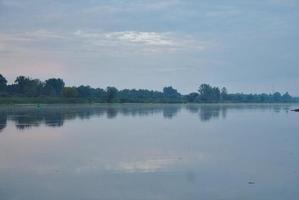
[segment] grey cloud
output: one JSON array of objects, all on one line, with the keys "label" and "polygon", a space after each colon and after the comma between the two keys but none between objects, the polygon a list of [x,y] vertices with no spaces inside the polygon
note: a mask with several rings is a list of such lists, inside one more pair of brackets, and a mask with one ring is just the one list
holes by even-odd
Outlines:
[{"label": "grey cloud", "polygon": [[[161,88],[164,84],[177,86],[180,90],[189,92],[203,82],[220,85],[226,85],[236,91],[257,91],[260,84],[264,90],[270,90],[272,85],[277,82],[281,88],[299,95],[297,86],[298,81],[299,23],[298,0],[252,0],[248,1],[230,0],[226,1],[212,0],[207,1],[189,0],[77,0],[0,0],[0,70],[12,79],[17,75],[15,71],[26,72],[26,70],[36,77],[40,74],[44,78],[51,69],[51,65],[56,66],[56,70],[50,73],[61,75],[71,84],[87,83],[95,86],[112,84],[123,87],[136,87]],[[96,74],[103,74],[100,80]],[[72,71],[72,76],[67,75],[68,71]]]}]

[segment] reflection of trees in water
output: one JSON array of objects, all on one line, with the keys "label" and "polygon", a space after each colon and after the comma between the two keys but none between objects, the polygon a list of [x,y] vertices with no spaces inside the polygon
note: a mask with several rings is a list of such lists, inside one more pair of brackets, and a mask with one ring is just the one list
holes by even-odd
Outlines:
[{"label": "reflection of trees in water", "polygon": [[109,107],[107,110],[107,118],[112,119],[116,117],[118,113],[117,109]]},{"label": "reflection of trees in water", "polygon": [[112,119],[116,117],[120,114],[126,116],[145,116],[157,114],[162,113],[165,118],[171,118],[175,116],[181,107],[182,106],[176,105],[166,105],[152,104],[146,105],[136,104],[114,105],[103,105],[69,105],[63,106],[53,105],[37,107],[33,106],[20,106],[0,107],[0,131],[5,128],[7,123],[7,119],[14,122],[17,128],[22,130],[33,127],[37,127],[43,124],[50,127],[58,127],[63,126],[65,120],[72,120],[77,118],[83,120],[88,119],[93,116],[101,117],[105,117],[109,119]]},{"label": "reflection of trees in water", "polygon": [[13,111],[12,115],[9,115],[11,120],[15,122],[17,128],[22,130],[28,128],[35,126],[36,127],[40,125],[40,123],[39,122],[43,120],[43,116],[41,114],[30,111],[20,110],[21,111],[14,113]]},{"label": "reflection of trees in water", "polygon": [[118,110],[118,113],[120,113],[125,116],[134,116],[132,117],[139,116],[145,116],[157,114],[162,112],[162,105],[157,104],[155,105],[148,104],[144,105],[140,104],[141,105],[136,104],[135,106],[127,104],[122,106],[114,107],[113,108]]},{"label": "reflection of trees in water", "polygon": [[0,112],[0,132],[4,129],[6,128],[7,124],[7,117],[6,113]]},{"label": "reflection of trees in water", "polygon": [[0,107],[0,133],[7,125],[7,120],[13,121],[18,129],[24,129],[32,127],[36,127],[42,124],[51,127],[59,127],[63,126],[65,120],[72,120],[77,118],[83,120],[94,116],[101,117],[105,117],[109,119],[113,119],[119,115],[130,116],[134,117],[137,116],[139,117],[158,114],[162,114],[164,118],[171,119],[176,116],[181,109],[185,109],[192,114],[198,115],[200,120],[204,122],[222,117],[222,118],[226,118],[227,112],[233,110],[244,111],[257,110],[261,111],[286,112],[291,109],[289,105],[280,105],[272,104],[268,105],[262,104],[211,104],[204,105],[200,104],[188,104],[184,105],[170,104],[130,104],[110,105],[105,104],[101,105],[69,105],[61,106],[57,105],[36,107],[34,106],[16,106]]},{"label": "reflection of trees in water", "polygon": [[174,105],[170,105],[166,107],[163,109],[163,117],[166,118],[171,119],[176,116],[181,109],[181,107]]},{"label": "reflection of trees in water", "polygon": [[64,122],[64,119],[67,117],[62,115],[64,114],[57,112],[52,112],[54,113],[49,113],[44,116],[44,121],[47,126],[54,127],[59,127],[63,126]]},{"label": "reflection of trees in water", "polygon": [[285,111],[283,112],[288,112],[290,109],[290,105],[284,104],[286,105],[280,104],[188,104],[190,105],[186,105],[186,109],[191,113],[196,114],[198,114],[201,121],[208,121],[212,119],[216,119],[220,117],[221,116],[222,118],[226,118],[228,110],[229,111],[236,110],[241,111],[245,111],[247,112],[253,110],[257,110],[265,112],[266,111],[280,112]]},{"label": "reflection of trees in water", "polygon": [[208,121],[212,119],[213,118],[219,118],[220,111],[221,110],[217,107],[213,108],[209,108],[209,109],[204,108],[200,109],[199,115],[201,120],[204,121]]},{"label": "reflection of trees in water", "polygon": [[105,110],[107,117],[107,118],[111,119],[115,118],[119,114],[121,114],[125,116],[134,116],[132,117],[139,116],[145,116],[157,114],[162,112],[163,113],[163,117],[167,118],[171,118],[175,116],[181,108],[183,106],[177,105],[161,105],[157,104],[149,105],[141,105],[143,104],[137,105],[132,105],[127,104],[127,105],[112,106],[108,106]]},{"label": "reflection of trees in water", "polygon": [[220,117],[220,115],[224,118],[226,117],[227,109],[228,108],[224,105],[219,104],[203,105],[189,104],[191,105],[187,105],[186,108],[189,112],[194,114],[198,114],[201,121],[208,121],[214,118],[216,119]]},{"label": "reflection of trees in water", "polygon": [[200,119],[203,121],[208,121],[214,118],[219,118],[221,114],[222,118],[226,118],[227,107],[225,106],[217,105],[213,105],[215,106],[203,106],[201,107],[199,115],[200,115]]}]

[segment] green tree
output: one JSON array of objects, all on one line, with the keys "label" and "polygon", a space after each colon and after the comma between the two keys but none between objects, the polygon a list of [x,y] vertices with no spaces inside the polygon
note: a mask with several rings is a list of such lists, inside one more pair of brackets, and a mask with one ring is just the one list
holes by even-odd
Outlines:
[{"label": "green tree", "polygon": [[172,87],[170,86],[168,87],[164,87],[163,89],[163,93],[166,98],[177,98],[181,96],[179,92],[178,94],[178,91]]},{"label": "green tree", "polygon": [[5,92],[7,87],[7,81],[5,77],[3,77],[0,73],[0,94]]},{"label": "green tree", "polygon": [[98,95],[98,90],[90,87],[91,86],[84,86],[82,85],[78,87],[77,90],[79,94],[79,97],[97,97]]},{"label": "green tree", "polygon": [[52,78],[45,81],[44,91],[44,94],[50,96],[61,96],[65,85],[64,81],[61,79]]},{"label": "green tree", "polygon": [[18,76],[15,81],[16,86],[17,90],[18,93],[25,96],[32,97],[39,96],[41,91],[42,85],[41,81],[37,79],[30,79],[29,77],[19,76]]},{"label": "green tree", "polygon": [[112,103],[110,102],[115,102],[117,100],[118,92],[117,88],[113,87],[107,87],[106,91],[107,95],[107,102]]},{"label": "green tree", "polygon": [[187,102],[189,102],[193,103],[198,101],[199,100],[198,97],[199,99],[199,94],[195,92],[194,92],[192,93],[191,93],[187,95],[186,96]]},{"label": "green tree", "polygon": [[279,92],[275,92],[273,95],[273,101],[276,102],[280,102],[282,98],[282,96]]},{"label": "green tree", "polygon": [[198,93],[199,91],[201,101],[204,102],[219,102],[220,100],[220,89],[217,87],[213,87],[207,84],[202,84],[199,88]]},{"label": "green tree", "polygon": [[73,87],[64,87],[63,92],[63,96],[69,98],[73,98],[78,97],[78,93],[77,88]]},{"label": "green tree", "polygon": [[285,102],[292,102],[292,98],[287,91],[286,93],[282,95],[282,101]]},{"label": "green tree", "polygon": [[228,97],[228,93],[226,87],[223,87],[221,90],[221,95],[220,93],[221,99],[222,101],[226,100]]},{"label": "green tree", "polygon": [[96,96],[96,97],[102,99],[104,102],[106,98],[106,91],[105,90],[101,88],[97,88],[96,90],[95,88]]}]

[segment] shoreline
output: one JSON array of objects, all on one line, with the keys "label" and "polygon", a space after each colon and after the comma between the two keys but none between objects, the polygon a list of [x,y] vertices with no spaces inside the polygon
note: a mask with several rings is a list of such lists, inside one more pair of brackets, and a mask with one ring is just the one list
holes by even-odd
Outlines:
[{"label": "shoreline", "polygon": [[[73,105],[91,105],[96,104],[103,105],[107,104],[108,105],[112,105],[133,104],[146,104],[150,105],[155,104],[179,104],[184,105],[188,104],[199,105],[206,105],[204,104],[212,105],[216,105],[227,104],[225,105],[234,104],[255,104],[259,105],[268,104],[272,105],[279,104],[283,105],[294,104],[299,104],[299,102],[187,102],[181,101],[183,102],[178,102],[172,101],[174,102],[164,101],[154,101],[142,102],[138,101],[134,102],[107,102],[101,101],[94,99],[69,98],[50,98],[46,97],[48,98],[0,98],[0,105],[52,105],[56,104]],[[299,109],[295,109],[291,111],[299,112]]]}]

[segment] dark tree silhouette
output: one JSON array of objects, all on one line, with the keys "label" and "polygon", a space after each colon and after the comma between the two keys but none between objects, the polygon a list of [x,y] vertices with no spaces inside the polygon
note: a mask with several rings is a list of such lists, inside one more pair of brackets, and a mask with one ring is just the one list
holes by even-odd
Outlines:
[{"label": "dark tree silhouette", "polygon": [[52,78],[45,81],[44,91],[46,95],[51,96],[61,96],[63,91],[63,89],[65,85],[64,81],[61,79]]},{"label": "dark tree silhouette", "polygon": [[203,102],[219,102],[220,100],[220,91],[218,87],[213,87],[207,84],[204,84],[200,85],[200,86],[198,91],[200,95],[200,100]]},{"label": "dark tree silhouette", "polygon": [[0,95],[6,92],[7,85],[7,81],[5,77],[3,77],[0,73]]},{"label": "dark tree silhouette", "polygon": [[74,98],[78,97],[78,92],[76,87],[65,87],[63,90],[63,96],[69,98]]},{"label": "dark tree silhouette", "polygon": [[164,87],[163,90],[163,95],[164,93],[165,97],[170,98],[179,98],[181,96],[180,93],[179,94],[177,90],[170,86],[168,87]]},{"label": "dark tree silhouette", "polygon": [[34,97],[39,96],[40,92],[42,88],[42,84],[40,80],[36,79],[32,79],[28,77],[20,76],[18,76],[15,81],[17,92],[21,95],[27,96],[30,97]]},{"label": "dark tree silhouette", "polygon": [[117,96],[118,92],[117,88],[113,87],[107,87],[106,91],[107,93],[107,102],[112,103],[110,102],[115,102],[117,100]]},{"label": "dark tree silhouette", "polygon": [[264,93],[260,94],[229,93],[225,87],[221,88],[212,86],[208,84],[201,84],[197,92],[193,92],[185,95],[180,94],[177,89],[173,88],[172,86],[164,87],[162,92],[158,91],[143,89],[127,89],[119,90],[114,87],[107,87],[106,90],[99,88],[94,88],[82,85],[78,87],[65,87],[65,84],[63,80],[58,78],[52,78],[43,82],[38,79],[33,79],[23,76],[18,76],[13,84],[7,86],[7,80],[0,73],[0,103],[11,103],[9,98],[13,97],[14,102],[28,102],[27,98],[21,99],[24,97],[31,97],[31,99],[36,99],[32,102],[42,102],[46,103],[54,99],[58,100],[58,102],[90,102],[104,103],[103,102],[113,103],[117,102],[122,103],[210,103],[229,102],[236,103],[240,102],[249,103],[276,103],[299,102],[299,98],[290,96],[289,92],[282,94],[278,92],[271,94]]}]

